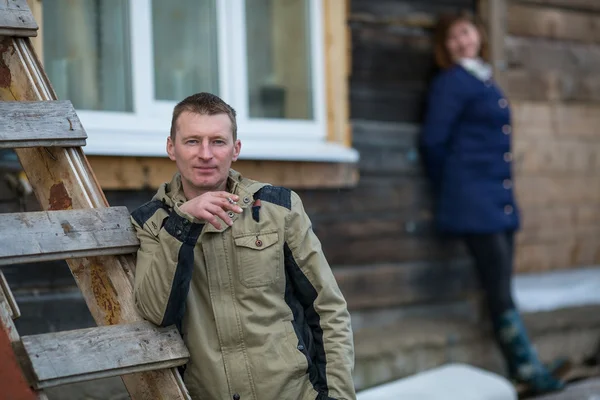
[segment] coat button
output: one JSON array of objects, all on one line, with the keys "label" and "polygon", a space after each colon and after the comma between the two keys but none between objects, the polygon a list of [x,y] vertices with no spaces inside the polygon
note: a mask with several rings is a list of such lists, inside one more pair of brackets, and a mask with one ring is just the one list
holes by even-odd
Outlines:
[{"label": "coat button", "polygon": [[512,133],[512,129],[510,125],[504,125],[502,128],[502,132],[506,135],[510,135],[508,134]]},{"label": "coat button", "polygon": [[512,181],[509,179],[505,179],[503,182],[503,187],[508,190],[508,189],[512,188]]},{"label": "coat button", "polygon": [[232,218],[236,215],[231,211],[229,211],[228,214],[229,217]]},{"label": "coat button", "polygon": [[250,200],[248,197],[244,197],[243,200],[244,203],[247,204],[251,201]]},{"label": "coat button", "polygon": [[304,345],[300,344],[297,346],[297,348],[299,351],[303,351],[305,349]]},{"label": "coat button", "polygon": [[505,162],[509,163],[510,162],[511,162],[513,158],[512,153],[508,152],[504,153],[503,157]]},{"label": "coat button", "polygon": [[262,247],[263,243],[260,239],[258,239],[255,241],[255,245],[258,247]]},{"label": "coat button", "polygon": [[237,393],[236,392],[233,396],[233,400],[240,400],[241,398],[241,396]]},{"label": "coat button", "polygon": [[499,103],[500,108],[504,109],[505,108],[508,106],[508,101],[506,99],[502,98],[498,100],[498,105]]},{"label": "coat button", "polygon": [[506,205],[504,208],[504,213],[507,215],[511,215],[514,211],[513,207],[510,205]]}]

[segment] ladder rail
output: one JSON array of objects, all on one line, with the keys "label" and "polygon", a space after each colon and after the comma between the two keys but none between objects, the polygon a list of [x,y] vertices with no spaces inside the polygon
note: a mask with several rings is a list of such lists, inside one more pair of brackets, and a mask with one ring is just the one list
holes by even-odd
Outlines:
[{"label": "ladder rail", "polygon": [[[108,203],[84,154],[80,147],[60,148],[33,147],[14,149],[21,163],[41,207],[45,210],[63,210],[107,207]],[[109,325],[134,322],[143,320],[134,307],[133,286],[135,266],[134,254],[122,256],[111,256],[70,259],[67,263],[85,299],[92,316],[98,325]],[[31,45],[29,38],[0,36],[0,101],[38,101],[57,100],[56,95]],[[126,375],[122,379],[132,399],[190,399],[177,370],[173,368]]]}]

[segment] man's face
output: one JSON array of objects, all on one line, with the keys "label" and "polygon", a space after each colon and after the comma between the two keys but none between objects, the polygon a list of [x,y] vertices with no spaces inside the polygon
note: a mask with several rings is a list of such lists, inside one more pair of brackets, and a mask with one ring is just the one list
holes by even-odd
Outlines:
[{"label": "man's face", "polygon": [[204,115],[184,111],[178,118],[176,124],[176,135],[174,139],[167,138],[167,151],[170,159],[176,162],[177,167],[181,175],[184,192],[188,200],[209,191],[225,190],[229,171],[232,162],[237,160],[241,147],[241,142],[233,139],[230,119],[226,114]]}]

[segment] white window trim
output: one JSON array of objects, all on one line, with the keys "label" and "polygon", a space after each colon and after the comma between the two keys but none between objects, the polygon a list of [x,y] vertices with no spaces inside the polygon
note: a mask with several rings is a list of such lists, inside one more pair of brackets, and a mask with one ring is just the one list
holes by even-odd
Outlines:
[{"label": "white window trim", "polygon": [[[326,107],[323,22],[322,0],[310,0],[311,75],[313,82],[313,111],[314,117],[313,121],[249,119],[248,112],[244,0],[217,0],[219,73],[220,96],[238,111],[238,136],[243,143],[240,159],[351,162],[358,161],[358,152],[336,143],[327,142],[327,116]],[[170,126],[171,115],[175,102],[160,101],[154,100],[154,87],[151,4],[151,0],[130,0],[131,53],[134,111],[130,113],[78,110],[78,114],[88,134],[86,153],[97,155],[149,156],[165,156],[165,145]]]}]

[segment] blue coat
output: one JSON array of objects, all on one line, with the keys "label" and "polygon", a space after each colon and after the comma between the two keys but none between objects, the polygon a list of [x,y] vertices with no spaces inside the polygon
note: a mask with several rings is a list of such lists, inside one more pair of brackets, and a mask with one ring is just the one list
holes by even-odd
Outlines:
[{"label": "blue coat", "polygon": [[511,139],[512,134],[510,108],[500,89],[491,81],[483,82],[458,64],[441,72],[433,81],[429,91],[427,112],[420,143],[426,170],[433,184],[436,195],[436,220],[439,230],[448,233],[493,233],[519,229],[519,213],[513,193]]}]

